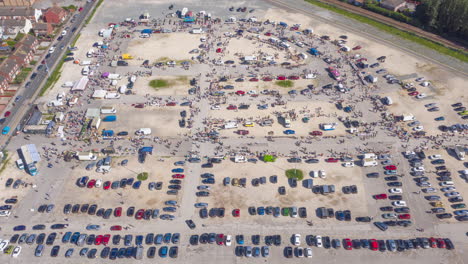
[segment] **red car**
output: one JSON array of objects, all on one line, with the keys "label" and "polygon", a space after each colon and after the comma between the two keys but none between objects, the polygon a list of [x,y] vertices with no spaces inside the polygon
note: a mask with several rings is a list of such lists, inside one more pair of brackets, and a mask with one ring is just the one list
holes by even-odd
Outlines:
[{"label": "red car", "polygon": [[265,36],[272,36],[272,33],[271,32],[267,32],[266,31]]},{"label": "red car", "polygon": [[325,160],[325,162],[330,163],[336,163],[340,160],[339,159],[333,158],[329,158]]},{"label": "red car", "polygon": [[93,188],[95,185],[96,181],[97,180],[93,179],[89,181],[87,185],[87,188]]},{"label": "red car", "polygon": [[238,209],[234,209],[233,212],[233,216],[236,217],[240,217],[240,210]]},{"label": "red car", "polygon": [[102,244],[106,246],[107,245],[109,241],[111,236],[110,234],[107,234],[103,236]]},{"label": "red car", "polygon": [[284,76],[279,76],[278,75],[277,80],[286,80],[286,77]]},{"label": "red car", "polygon": [[315,136],[322,136],[323,134],[323,132],[319,131],[314,131],[310,132],[310,135]]},{"label": "red car", "polygon": [[408,95],[412,96],[416,96],[420,93],[416,91],[409,93]]},{"label": "red car", "polygon": [[141,220],[143,216],[145,211],[144,209],[141,209],[137,211],[135,215],[135,217],[137,220]]},{"label": "red car", "polygon": [[446,244],[444,240],[440,238],[437,239],[438,247],[439,248],[446,248]]},{"label": "red car", "polygon": [[295,31],[299,30],[299,27],[295,26],[290,28],[291,31]]},{"label": "red car", "polygon": [[174,102],[170,102],[165,105],[167,106],[174,106],[177,104]]},{"label": "red car", "polygon": [[6,113],[5,111],[4,117],[7,117],[11,115],[11,113],[12,112],[8,111]]},{"label": "red car", "polygon": [[252,78],[248,80],[251,82],[257,82],[260,80],[256,78]]},{"label": "red car", "polygon": [[397,218],[402,219],[411,219],[411,215],[409,214],[401,214],[397,216],[399,217]]},{"label": "red car", "polygon": [[94,244],[96,245],[100,245],[102,243],[103,237],[102,235],[98,235],[95,239]]},{"label": "red car", "polygon": [[185,177],[185,175],[183,174],[176,174],[172,175],[172,178],[177,179],[184,179]]},{"label": "red car", "polygon": [[298,80],[299,78],[299,76],[289,76],[288,79],[291,80]]},{"label": "red car", "polygon": [[110,230],[113,231],[121,231],[122,230],[122,226],[118,225],[113,225],[115,226],[111,226]]},{"label": "red car", "polygon": [[431,237],[432,238],[429,238],[430,245],[432,248],[436,248],[437,246],[437,242],[435,238]]},{"label": "red car", "polygon": [[269,77],[265,77],[261,80],[266,81],[272,81],[272,78]]},{"label": "red car", "polygon": [[374,199],[378,200],[382,200],[387,199],[387,194],[376,194],[378,195],[374,195]]},{"label": "red car", "polygon": [[229,105],[227,108],[227,110],[237,110],[237,106],[233,105]]},{"label": "red car", "polygon": [[235,94],[240,95],[245,95],[245,92],[240,90],[239,90],[235,92],[237,93]]},{"label": "red car", "polygon": [[111,182],[110,181],[106,181],[105,183],[104,181],[103,188],[104,190],[108,190],[111,186]]},{"label": "red car", "polygon": [[83,7],[80,7],[78,10],[80,13],[83,9]]},{"label": "red car", "polygon": [[216,239],[216,243],[219,245],[224,245],[224,234],[218,234]]},{"label": "red car", "polygon": [[354,50],[358,50],[362,48],[361,46],[357,46],[352,49]]},{"label": "red car", "polygon": [[358,62],[367,61],[367,59],[365,58],[361,58],[356,61]]},{"label": "red car", "polygon": [[378,244],[376,239],[371,239],[370,242],[370,249],[374,251],[377,251],[379,248]]},{"label": "red car", "polygon": [[120,217],[122,214],[122,207],[117,207],[114,211],[114,216],[116,217]]},{"label": "red car", "polygon": [[398,168],[394,165],[389,165],[384,167],[386,171],[387,170],[395,170]]},{"label": "red car", "polygon": [[219,47],[217,50],[216,48],[216,53],[221,53],[222,51],[221,47],[220,49]]},{"label": "red car", "polygon": [[346,238],[347,239],[344,239],[343,247],[347,250],[352,250],[352,241],[350,239]]}]

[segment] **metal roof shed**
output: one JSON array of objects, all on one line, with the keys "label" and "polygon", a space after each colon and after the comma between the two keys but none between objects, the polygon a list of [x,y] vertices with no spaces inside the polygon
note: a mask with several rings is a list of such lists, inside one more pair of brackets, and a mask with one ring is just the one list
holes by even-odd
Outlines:
[{"label": "metal roof shed", "polygon": [[21,147],[21,153],[24,159],[26,165],[32,164],[39,163],[37,162],[41,161],[40,155],[36,148],[35,144],[30,144],[22,146]]},{"label": "metal roof shed", "polygon": [[88,77],[84,76],[77,82],[75,82],[71,90],[72,92],[77,91],[84,91],[87,86],[89,79]]}]

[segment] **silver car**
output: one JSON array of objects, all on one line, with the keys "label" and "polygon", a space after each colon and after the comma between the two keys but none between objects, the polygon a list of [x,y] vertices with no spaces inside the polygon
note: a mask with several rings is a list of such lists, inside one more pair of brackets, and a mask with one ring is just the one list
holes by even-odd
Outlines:
[{"label": "silver car", "polygon": [[43,253],[44,247],[45,246],[41,244],[37,246],[35,252],[35,256],[37,257],[41,257]]}]

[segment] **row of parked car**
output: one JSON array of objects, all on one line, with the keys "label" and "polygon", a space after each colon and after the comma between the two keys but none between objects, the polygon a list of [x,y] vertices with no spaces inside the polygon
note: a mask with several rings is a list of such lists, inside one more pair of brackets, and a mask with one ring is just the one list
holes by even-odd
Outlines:
[{"label": "row of parked car", "polygon": [[[134,178],[122,178],[121,180],[109,181],[104,181],[100,179],[90,179],[87,175],[82,177],[78,178],[76,183],[78,187],[91,189],[94,188],[103,188],[103,190],[116,189],[130,187],[134,189],[140,189],[141,185],[142,185],[142,181],[136,180],[136,182]],[[163,182],[148,182],[148,190],[161,190],[163,186]]]},{"label": "row of parked car", "polygon": [[[140,209],[136,210],[134,206],[128,207],[126,213],[127,217],[135,217],[135,219],[139,220],[143,219],[147,220],[159,218],[163,220],[174,220],[176,217],[167,213],[173,213],[177,211],[177,202],[173,200],[165,201],[166,208],[165,206],[162,210],[163,214],[160,215],[160,209]],[[112,208],[98,208],[97,204],[88,205],[90,204],[73,204],[66,204],[63,210],[64,214],[68,214],[72,213],[74,214],[81,213],[90,215],[94,215],[108,219],[112,216],[117,217],[121,217],[123,213],[122,207]]]},{"label": "row of parked car", "polygon": [[[99,256],[98,253],[98,249],[94,248],[90,248],[86,247],[79,250],[79,257],[85,257],[89,259],[94,259],[98,257],[105,259],[116,260],[114,259],[133,258],[140,260],[143,258],[144,250],[144,246],[135,246],[137,247],[115,248],[105,247],[101,250]],[[167,258],[168,256],[171,258],[178,258],[178,247],[176,246],[169,247],[167,246],[161,246],[157,252],[156,247],[152,246],[147,249],[147,258],[151,259],[155,257],[156,253],[162,258]],[[60,246],[57,245],[52,247],[50,254],[51,257],[55,257],[59,256],[61,250]],[[35,252],[35,256],[39,257],[43,256],[45,249],[44,245],[41,244],[36,247]],[[75,250],[74,248],[68,248],[64,254],[65,258],[69,258],[73,257]]]}]

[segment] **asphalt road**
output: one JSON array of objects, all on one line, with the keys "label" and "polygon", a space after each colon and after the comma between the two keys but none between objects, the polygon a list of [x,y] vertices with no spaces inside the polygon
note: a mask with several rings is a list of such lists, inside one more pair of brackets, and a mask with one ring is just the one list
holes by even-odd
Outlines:
[{"label": "asphalt road", "polygon": [[24,82],[24,86],[20,87],[16,94],[15,100],[9,103],[12,105],[6,108],[12,113],[10,115],[3,124],[2,129],[6,127],[10,127],[9,136],[2,136],[0,139],[0,144],[1,148],[5,147],[11,135],[15,133],[15,128],[27,121],[28,116],[25,115],[29,113],[35,99],[47,79],[52,72],[59,61],[67,50],[68,46],[78,32],[85,19],[87,18],[94,5],[94,1],[84,3],[82,12],[78,12],[72,24],[71,19],[65,24],[64,29],[68,27],[67,34],[60,40],[58,40],[58,36],[53,42],[54,52],[45,56],[43,65],[40,61],[33,74],[37,74],[34,78]]}]

